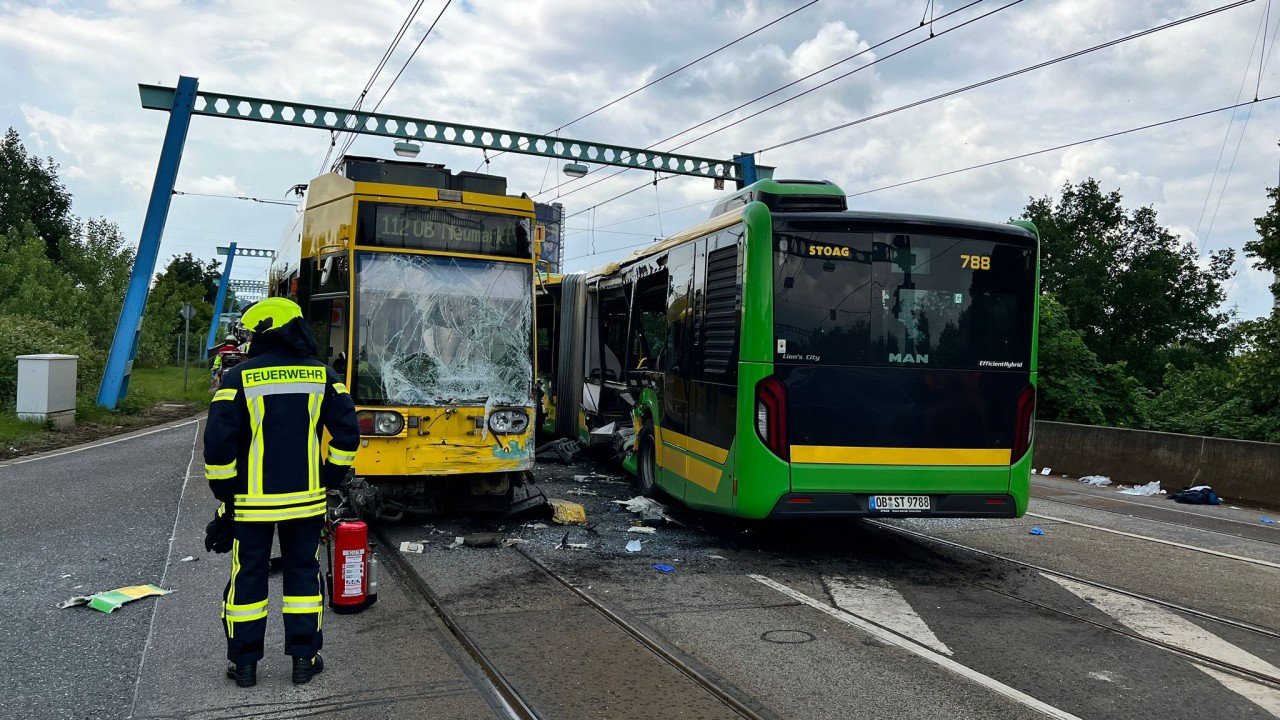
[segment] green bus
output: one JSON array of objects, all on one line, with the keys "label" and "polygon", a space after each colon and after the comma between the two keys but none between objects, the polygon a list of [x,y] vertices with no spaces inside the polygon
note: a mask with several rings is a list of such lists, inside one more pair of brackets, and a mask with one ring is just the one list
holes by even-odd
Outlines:
[{"label": "green bus", "polygon": [[1030,223],[997,224],[937,217],[847,210],[843,190],[826,181],[762,180],[719,202],[709,220],[589,274],[566,275],[562,287],[561,347],[557,381],[560,431],[570,431],[568,407],[578,407],[576,434],[586,445],[618,452],[634,471],[637,490],[650,495],[660,490],[690,507],[749,518],[849,516],[1021,517],[1028,507],[1037,376],[1038,234]]}]

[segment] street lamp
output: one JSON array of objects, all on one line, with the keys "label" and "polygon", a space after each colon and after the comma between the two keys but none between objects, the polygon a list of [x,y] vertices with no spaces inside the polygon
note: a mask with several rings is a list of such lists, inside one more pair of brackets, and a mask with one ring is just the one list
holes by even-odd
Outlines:
[{"label": "street lamp", "polygon": [[420,144],[408,141],[397,141],[394,145],[394,151],[397,156],[412,158],[418,156],[420,149]]},{"label": "street lamp", "polygon": [[581,163],[566,163],[563,168],[563,173],[567,176],[574,178],[581,178],[588,174],[589,170],[589,166]]}]

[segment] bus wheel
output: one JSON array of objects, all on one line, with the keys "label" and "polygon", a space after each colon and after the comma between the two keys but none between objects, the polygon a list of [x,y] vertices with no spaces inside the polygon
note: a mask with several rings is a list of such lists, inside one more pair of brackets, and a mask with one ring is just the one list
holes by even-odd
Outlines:
[{"label": "bus wheel", "polygon": [[652,421],[646,419],[642,428],[637,444],[637,469],[635,479],[635,491],[644,497],[653,497],[657,494],[656,477],[656,452]]}]

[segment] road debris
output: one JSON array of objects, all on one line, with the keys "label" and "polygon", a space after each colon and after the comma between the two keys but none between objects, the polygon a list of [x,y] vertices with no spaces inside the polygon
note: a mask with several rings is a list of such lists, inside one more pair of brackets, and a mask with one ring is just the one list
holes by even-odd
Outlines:
[{"label": "road debris", "polygon": [[587,520],[585,508],[580,504],[560,499],[548,499],[548,503],[552,506],[554,512],[552,522],[558,524],[563,524],[585,525]]},{"label": "road debris", "polygon": [[544,444],[535,449],[535,460],[557,460],[566,465],[573,463],[581,449],[577,441],[570,438],[561,438]]},{"label": "road debris", "polygon": [[1165,493],[1160,487],[1160,481],[1153,481],[1145,485],[1131,487],[1121,486],[1119,492],[1122,494],[1138,496],[1153,496]]},{"label": "road debris", "polygon": [[1030,529],[1029,534],[1039,536],[1046,535],[1043,529],[1037,526]]},{"label": "road debris", "polygon": [[1183,504],[1220,505],[1220,499],[1210,486],[1204,485],[1191,487],[1171,494],[1167,498]]},{"label": "road debris", "polygon": [[631,533],[647,534],[652,535],[657,533],[655,528],[643,526],[634,526],[627,528],[626,532]]},{"label": "road debris", "polygon": [[576,496],[587,496],[598,497],[600,494],[594,491],[575,488],[572,488],[566,491],[566,494]]},{"label": "road debris", "polygon": [[641,552],[642,548],[641,540],[636,539],[632,539],[626,544],[625,549],[627,552],[632,553]]},{"label": "road debris", "polygon": [[1111,484],[1110,476],[1092,475],[1080,478],[1081,483],[1098,486],[1106,486]]},{"label": "road debris", "polygon": [[72,577],[72,574],[67,573],[69,574],[64,574],[60,576],[60,579],[67,579]]},{"label": "road debris", "polygon": [[621,506],[628,511],[639,515],[642,522],[649,524],[664,521],[679,525],[683,525],[665,513],[665,506],[649,498],[641,496],[637,496],[627,500],[614,500],[613,503]]},{"label": "road debris", "polygon": [[189,555],[184,557],[179,560],[179,562],[193,562],[198,561],[197,557]]},{"label": "road debris", "polygon": [[502,533],[475,533],[467,535],[463,538],[464,546],[482,548],[487,547],[496,547],[500,546],[505,538]]},{"label": "road debris", "polygon": [[521,538],[505,538],[502,542],[502,546],[507,547],[513,547],[519,544],[523,544],[528,542],[528,540]]},{"label": "road debris", "polygon": [[404,541],[400,543],[399,550],[402,552],[421,554],[424,550],[424,545],[420,542],[414,542]]},{"label": "road debris", "polygon": [[454,541],[446,548],[451,550],[460,547],[464,544],[464,537],[460,536],[455,536]]},{"label": "road debris", "polygon": [[166,595],[173,591],[160,588],[154,585],[139,585],[119,588],[94,594],[95,595],[73,597],[58,603],[57,608],[62,609],[86,605],[91,608],[108,614],[125,604],[145,597]]},{"label": "road debris", "polygon": [[529,529],[536,530],[544,530],[550,527],[545,523],[540,522],[536,523],[527,523],[521,527]]},{"label": "road debris", "polygon": [[1266,517],[1261,517],[1259,521],[1263,523],[1274,524],[1278,522],[1273,519]]},{"label": "road debris", "polygon": [[1045,476],[1047,476],[1051,474],[1051,468],[1049,467],[1044,467],[1041,471],[1040,475]]},{"label": "road debris", "polygon": [[676,569],[673,566],[664,564],[657,564],[653,566],[657,570],[664,573],[671,573]]},{"label": "road debris", "polygon": [[723,560],[727,559],[725,557],[721,555],[717,555],[713,554],[714,555],[707,555],[708,559],[717,560]]}]

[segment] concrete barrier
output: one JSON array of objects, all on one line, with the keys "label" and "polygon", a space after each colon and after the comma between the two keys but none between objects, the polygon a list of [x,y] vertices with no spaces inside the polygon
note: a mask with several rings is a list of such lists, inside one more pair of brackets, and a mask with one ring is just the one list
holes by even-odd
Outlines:
[{"label": "concrete barrier", "polygon": [[1117,484],[1143,484],[1157,480],[1165,490],[1175,491],[1191,485],[1211,485],[1219,496],[1241,503],[1275,508],[1280,506],[1280,444],[1233,440],[1187,435],[1042,421],[1037,421],[1034,454],[1036,468],[1051,467],[1054,475],[1065,474],[1077,477],[1088,475],[1108,475]]}]

